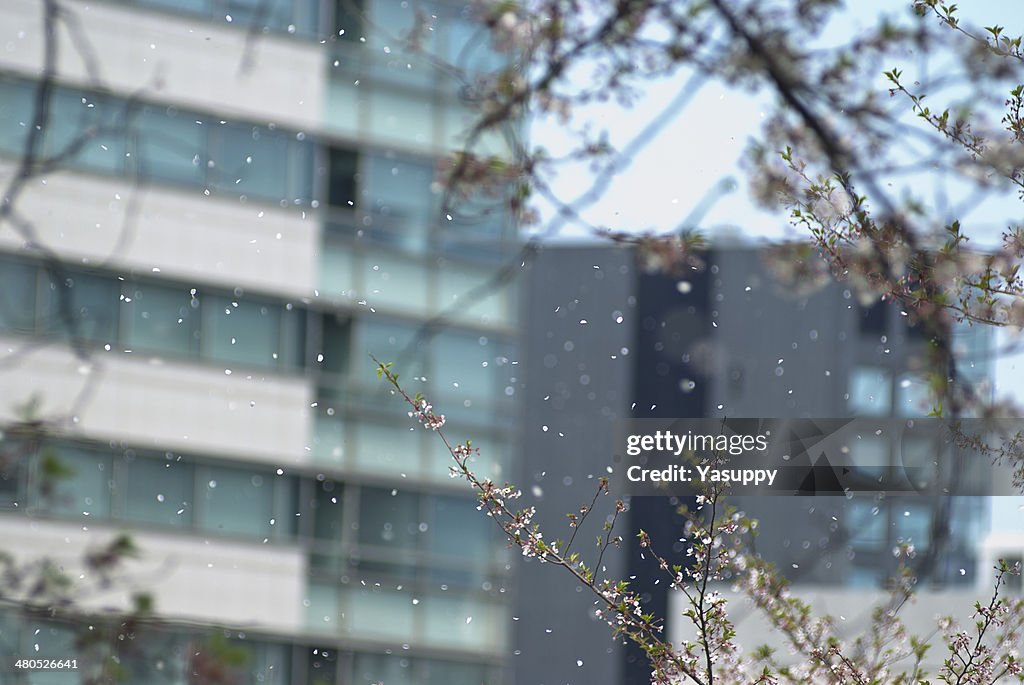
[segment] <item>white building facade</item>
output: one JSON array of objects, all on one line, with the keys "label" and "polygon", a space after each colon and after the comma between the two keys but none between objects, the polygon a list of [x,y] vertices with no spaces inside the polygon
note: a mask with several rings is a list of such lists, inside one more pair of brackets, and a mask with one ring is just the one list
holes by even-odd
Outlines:
[{"label": "white building facade", "polygon": [[[394,363],[411,392],[424,392],[447,415],[452,436],[481,446],[480,471],[502,478],[514,443],[516,302],[512,290],[497,288],[484,299],[465,296],[492,276],[516,247],[515,228],[499,197],[475,199],[472,213],[449,209],[434,177],[437,161],[457,148],[472,116],[459,65],[485,70],[500,63],[481,24],[464,3],[365,1],[110,0],[62,3],[72,20],[57,22],[57,70],[40,151],[63,158],[57,168],[32,180],[15,203],[46,252],[7,224],[0,231],[0,348],[6,356],[0,418],[11,426],[18,407],[35,398],[40,418],[61,418],[33,457],[7,465],[0,483],[0,535],[4,549],[23,561],[46,553],[77,573],[83,553],[127,530],[142,553],[124,580],[105,596],[82,599],[90,609],[123,608],[131,592],[151,592],[161,622],[125,660],[128,683],[191,683],[195,649],[220,633],[248,655],[236,666],[243,683],[506,683],[511,582],[500,533],[477,511],[472,493],[448,477],[446,451],[435,435],[411,428],[402,405],[377,380],[370,354]],[[44,48],[43,2],[12,0],[0,7],[0,173],[5,186],[19,165],[35,112]],[[71,649],[75,625],[8,614],[0,620],[0,652],[10,655]],[[47,494],[39,486],[46,452],[70,468]],[[483,140],[484,151],[502,153],[503,140]],[[437,60],[408,50],[414,31],[419,45]],[[48,682],[78,682],[70,674],[47,674]]]}]

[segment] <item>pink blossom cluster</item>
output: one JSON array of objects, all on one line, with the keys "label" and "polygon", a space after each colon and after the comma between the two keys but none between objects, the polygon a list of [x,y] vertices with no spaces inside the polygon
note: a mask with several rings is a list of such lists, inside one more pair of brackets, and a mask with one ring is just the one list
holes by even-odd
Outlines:
[{"label": "pink blossom cluster", "polygon": [[416,419],[428,429],[436,431],[443,427],[445,423],[445,416],[442,414],[437,414],[433,413],[433,407],[425,399],[421,399],[415,406],[414,410],[408,412],[408,416]]}]

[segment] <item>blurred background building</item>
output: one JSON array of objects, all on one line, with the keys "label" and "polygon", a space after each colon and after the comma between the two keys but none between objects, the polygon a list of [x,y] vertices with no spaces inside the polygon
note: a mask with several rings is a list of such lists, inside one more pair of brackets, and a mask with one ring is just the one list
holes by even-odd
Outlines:
[{"label": "blurred background building", "polygon": [[[923,417],[931,410],[926,381],[927,340],[896,307],[881,303],[864,307],[846,286],[832,282],[800,292],[806,281],[785,287],[773,274],[777,264],[763,248],[721,245],[701,255],[705,267],[667,274],[638,270],[633,252],[608,246],[563,245],[546,247],[531,267],[525,300],[532,322],[523,344],[528,396],[524,406],[525,423],[520,482],[531,485],[549,510],[546,529],[565,529],[564,514],[589,501],[614,451],[615,423],[628,418],[718,417],[763,418]],[[940,545],[922,577],[922,592],[942,592],[950,613],[968,616],[975,600],[990,592],[996,558],[1021,559],[1021,538],[992,532],[989,497],[876,496],[866,493],[851,497],[734,497],[729,501],[761,521],[756,550],[773,563],[822,611],[846,615],[849,636],[862,630],[896,560],[891,551],[901,541],[912,541],[920,557]],[[534,657],[517,665],[526,682],[567,682],[582,668],[592,681],[609,672],[631,685],[650,682],[650,671],[640,650],[611,644],[604,623],[581,620],[595,608],[584,588],[541,583],[550,570],[538,564],[525,564],[519,576],[524,587],[532,587],[539,600],[517,628],[517,647]],[[649,532],[661,553],[685,565],[677,497],[632,497],[627,517],[616,525],[627,552],[604,557],[610,578],[627,578],[646,601],[645,610],[664,617],[671,640],[685,636],[682,600],[668,591],[666,580],[632,537],[639,528]],[[954,336],[959,372],[973,379],[983,393],[990,378],[993,341],[990,329],[963,327]],[[733,617],[740,624],[741,643],[748,647],[772,641],[766,624],[736,596]],[[911,628],[924,635],[934,629],[935,597],[927,594],[908,614]],[[881,443],[849,458],[869,470],[895,446]],[[540,635],[528,627],[544,620],[557,624],[551,634]],[[554,654],[540,665],[538,654]]]},{"label": "blurred background building", "polygon": [[[34,401],[34,416],[56,421],[32,459],[6,459],[0,479],[0,534],[4,549],[23,561],[46,552],[77,577],[82,554],[127,530],[143,554],[111,591],[78,598],[93,610],[123,606],[131,591],[151,592],[163,624],[143,630],[121,656],[128,683],[194,683],[198,652],[216,656],[215,639],[203,626],[221,626],[244,657],[233,662],[238,683],[501,683],[510,681],[511,582],[505,548],[463,484],[448,478],[446,451],[433,434],[407,428],[401,402],[380,387],[369,353],[394,362],[410,392],[422,391],[445,408],[452,436],[472,437],[488,457],[480,472],[506,478],[516,428],[516,297],[501,288],[480,299],[459,299],[489,278],[518,243],[500,196],[479,196],[442,211],[443,193],[434,182],[436,161],[458,147],[474,115],[469,88],[474,72],[501,64],[468,2],[367,0],[113,0],[63,3],[69,13],[57,21],[58,58],[40,152],[60,162],[21,193],[15,211],[32,225],[37,242],[5,225],[0,235],[0,344],[5,354],[0,415],[9,424]],[[22,158],[40,92],[45,2],[12,0],[0,6],[0,176],[8,183]],[[73,651],[76,625],[7,613],[0,617],[0,654],[61,656]],[[47,491],[47,453],[66,469]],[[502,153],[506,142],[498,135],[479,141],[483,152]],[[47,682],[77,682],[77,674],[49,674]],[[411,39],[437,60],[403,49]],[[20,445],[12,432],[3,447],[12,456]]]}]

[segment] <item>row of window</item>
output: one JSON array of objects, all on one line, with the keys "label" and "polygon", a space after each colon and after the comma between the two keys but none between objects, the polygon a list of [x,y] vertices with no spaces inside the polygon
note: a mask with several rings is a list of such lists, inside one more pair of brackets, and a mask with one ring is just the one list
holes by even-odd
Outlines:
[{"label": "row of window", "polygon": [[297,477],[272,468],[249,467],[197,461],[171,453],[160,454],[100,448],[62,441],[22,455],[24,444],[0,441],[0,509],[45,513],[64,518],[83,518],[235,536],[261,542],[299,540],[310,547],[313,571],[331,577],[350,571],[362,577],[384,577],[433,586],[443,583],[479,587],[498,569],[494,566],[497,535],[490,520],[476,512],[476,501],[469,497],[343,483],[324,477]]},{"label": "row of window", "polygon": [[334,26],[332,34],[339,42],[363,44],[375,36],[379,40],[407,38],[414,27],[417,13],[435,17],[436,30],[426,31],[420,42],[421,48],[437,52],[449,62],[455,62],[459,55],[459,50],[480,40],[480,33],[484,28],[470,4],[424,1],[414,3],[385,0],[334,0],[328,3],[317,0],[121,0],[129,4],[198,16],[246,28],[257,26],[268,30],[308,37],[320,36],[320,26]]},{"label": "row of window", "polygon": [[[99,647],[100,653],[111,645],[117,645],[118,682],[142,685],[188,685],[198,677],[203,682],[262,683],[266,685],[371,685],[375,683],[422,683],[426,685],[499,685],[501,677],[499,670],[484,664],[399,655],[338,650],[335,645],[296,645],[230,632],[205,632],[178,630],[166,627],[142,626],[120,639],[82,641],[82,632],[88,629],[85,623],[60,622],[18,618],[14,613],[0,614],[0,657],[12,665],[16,657],[51,658],[76,658],[81,670],[98,662],[91,651]],[[34,673],[32,682],[51,685],[78,684],[82,678],[82,671]]]},{"label": "row of window", "polygon": [[[419,5],[409,2],[393,2],[389,0],[336,0],[334,66],[347,74],[359,69],[359,74],[404,87],[424,87],[445,76],[452,69],[440,69],[433,66],[434,61],[471,75],[497,72],[508,64],[508,56],[495,50],[490,31],[480,19],[479,8],[470,3],[423,2]],[[415,49],[406,49],[407,42],[411,36],[416,36]],[[430,27],[424,31],[423,22],[426,15],[430,16]]]},{"label": "row of window", "polygon": [[108,274],[39,266],[32,262],[1,259],[0,264],[0,330],[64,339],[96,346],[206,360],[218,364],[242,364],[265,368],[296,369],[304,365],[307,312],[288,303],[223,291],[204,291],[170,283],[131,281]]},{"label": "row of window", "polygon": [[901,543],[912,543],[918,555],[927,554],[933,542],[933,518],[940,507],[950,507],[948,541],[941,542],[942,550],[928,570],[929,581],[953,585],[969,585],[974,583],[976,572],[974,542],[984,534],[987,503],[984,497],[856,497],[847,502],[844,516],[848,533],[851,565],[847,582],[850,586],[876,587],[893,573],[898,562],[892,551]]},{"label": "row of window", "polygon": [[857,366],[851,370],[847,398],[847,406],[851,413],[858,416],[891,416],[924,417],[932,410],[932,399],[926,381],[916,374],[905,373],[895,377],[892,371],[884,367],[868,366]]},{"label": "row of window", "polygon": [[429,247],[451,256],[485,257],[500,253],[510,240],[511,228],[505,195],[484,193],[459,201],[457,208],[450,207],[441,221],[441,194],[435,180],[436,173],[433,162],[387,152],[374,154],[354,154],[347,149],[333,148],[328,151],[327,205],[334,208],[325,221],[325,233],[328,237],[365,238],[375,243],[409,252],[420,253]]},{"label": "row of window", "polygon": [[128,3],[144,7],[155,8],[185,14],[189,14],[220,21],[246,28],[257,26],[268,30],[310,37],[317,36],[320,24],[320,0],[122,0]]},{"label": "row of window", "polygon": [[296,537],[299,489],[297,478],[278,474],[272,469],[246,469],[191,461],[169,452],[164,455],[138,453],[130,449],[117,452],[73,443],[51,444],[23,455],[24,445],[4,441],[0,446],[4,454],[22,457],[5,459],[0,474],[0,508],[45,514],[65,518],[123,521],[138,525],[185,529],[257,539],[286,539]]},{"label": "row of window", "polygon": [[[248,29],[254,26],[267,30],[309,38],[325,36],[346,47],[366,47],[372,49],[387,46],[396,53],[415,34],[418,49],[435,56],[445,63],[476,72],[500,68],[502,59],[491,48],[490,33],[480,20],[476,9],[471,3],[422,0],[416,3],[387,0],[336,0],[325,2],[318,0],[121,0],[134,5],[201,17]],[[425,67],[421,69],[403,69],[406,73],[435,74],[439,71]],[[433,20],[427,31],[421,25],[426,16]],[[415,56],[406,54],[405,62]]]},{"label": "row of window", "polygon": [[[60,86],[52,92],[42,148],[43,156],[59,158],[69,167],[112,174],[126,174],[228,194],[308,206],[313,198],[314,145],[301,133],[279,130],[272,127],[230,122],[173,107],[149,105],[104,94]],[[0,81],[0,152],[20,156],[35,113],[35,82],[5,76]]]},{"label": "row of window", "polygon": [[464,650],[479,653],[501,653],[508,642],[507,605],[502,588],[490,596],[445,583],[425,588],[413,588],[409,584],[389,581],[359,583],[325,580],[312,580],[308,589],[309,601],[306,613],[306,626],[312,633],[379,641],[385,644],[404,644],[449,650]]},{"label": "row of window", "polygon": [[[363,239],[417,253],[430,248],[452,256],[489,257],[507,250],[512,228],[502,195],[476,198],[442,216],[432,160],[313,144],[304,133],[223,120],[174,107],[150,105],[67,87],[57,87],[53,93],[41,154],[62,159],[62,165],[91,171],[139,177],[236,197],[276,202],[284,205],[319,206],[318,196],[332,209],[325,224],[326,235]],[[0,75],[0,153],[16,156],[23,153],[25,138],[33,120],[36,87],[34,82]]]},{"label": "row of window", "polygon": [[63,339],[132,352],[201,360],[223,366],[236,364],[286,371],[309,369],[318,375],[322,401],[345,400],[350,369],[361,393],[366,383],[376,383],[369,355],[402,363],[406,377],[423,377],[428,373],[445,382],[418,386],[416,390],[435,390],[450,397],[490,400],[510,396],[515,370],[506,340],[452,328],[433,337],[434,344],[416,343],[420,325],[378,318],[364,319],[354,323],[347,315],[309,310],[284,301],[248,295],[242,292],[190,287],[163,280],[130,280],[107,273],[64,268],[55,269],[29,261],[0,258],[0,331]]}]

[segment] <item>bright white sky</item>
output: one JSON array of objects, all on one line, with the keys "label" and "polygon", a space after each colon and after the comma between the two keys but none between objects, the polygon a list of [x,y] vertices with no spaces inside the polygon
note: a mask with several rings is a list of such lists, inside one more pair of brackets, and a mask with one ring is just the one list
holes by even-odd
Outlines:
[{"label": "bright white sky", "polygon": [[[657,137],[640,152],[600,198],[583,216],[592,223],[624,231],[669,231],[677,227],[720,181],[734,179],[734,190],[720,194],[698,224],[713,239],[736,235],[748,240],[778,240],[805,236],[788,224],[784,214],[767,212],[750,201],[744,173],[738,163],[749,140],[758,130],[768,101],[709,80]],[[652,83],[641,101],[628,110],[613,103],[575,112],[574,125],[587,121],[606,129],[614,146],[624,145],[672,101],[688,76],[684,73],[673,79]],[[1024,3],[1008,3],[1002,0],[973,0],[960,8],[961,22],[977,26],[1000,24],[1012,35],[1024,33]],[[1021,205],[1012,199],[992,202],[972,212],[963,224],[976,235],[971,245],[993,244],[1008,221],[1019,220]],[[873,23],[882,11],[892,13],[911,4],[889,0],[856,0],[856,11],[828,28],[826,35],[841,38],[853,29]],[[1000,356],[995,363],[994,378],[996,395],[1013,397],[1024,405],[1024,353],[1013,356]],[[1000,530],[1024,530],[1024,498],[992,498],[992,522]],[[594,177],[584,168],[563,169],[552,187],[562,200],[576,198],[588,189]],[[556,121],[536,122],[531,131],[531,140],[555,153],[565,148],[565,128]],[[578,239],[587,236],[585,230],[566,226],[559,236]],[[905,65],[898,65],[910,76],[917,65],[909,55]],[[886,88],[888,82],[878,74],[878,88]],[[1009,338],[1001,333],[997,345],[1005,346]],[[957,188],[941,190],[955,197]]]}]

